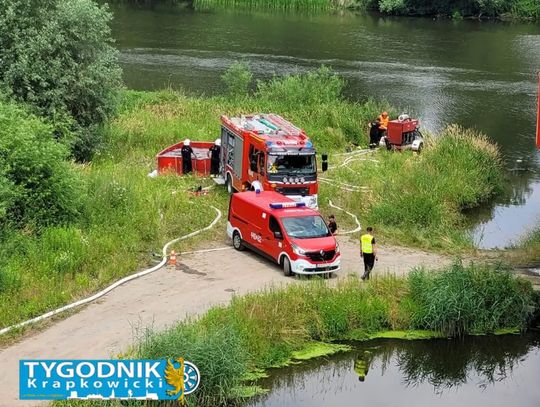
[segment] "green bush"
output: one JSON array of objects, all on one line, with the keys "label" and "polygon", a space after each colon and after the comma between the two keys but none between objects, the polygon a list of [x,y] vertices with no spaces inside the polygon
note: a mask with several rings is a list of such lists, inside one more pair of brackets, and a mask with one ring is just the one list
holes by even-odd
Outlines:
[{"label": "green bush", "polygon": [[115,94],[121,82],[121,73],[108,24],[112,17],[105,6],[99,6],[91,0],[46,0],[38,2],[30,0],[0,0],[0,82],[9,96],[32,105],[36,112],[49,118],[56,125],[57,136],[67,138],[71,144],[73,155],[79,160],[89,159],[99,142],[100,134],[95,127],[106,120],[115,110]]},{"label": "green bush", "polygon": [[244,62],[234,62],[221,77],[227,88],[227,91],[230,96],[242,97],[248,95],[253,78],[253,75],[249,68],[248,64]]},{"label": "green bush", "polygon": [[385,13],[392,14],[396,14],[405,12],[406,8],[406,4],[405,0],[379,0],[378,6],[380,11]]},{"label": "green bush", "polygon": [[537,0],[518,0],[514,2],[512,9],[513,13],[520,17],[526,18],[539,19],[540,17],[540,2]]},{"label": "green bush", "polygon": [[54,141],[52,128],[41,120],[12,103],[0,101],[0,225],[4,228],[12,226],[31,228],[69,223],[77,219],[81,206],[81,187],[79,179],[66,160],[68,153],[66,147]]},{"label": "green bush", "polygon": [[317,70],[303,74],[288,75],[283,77],[277,77],[268,81],[257,80],[257,89],[256,96],[263,100],[277,102],[279,102],[283,107],[291,109],[306,105],[311,106],[334,102],[340,99],[345,85],[344,80],[327,67],[323,66]]}]

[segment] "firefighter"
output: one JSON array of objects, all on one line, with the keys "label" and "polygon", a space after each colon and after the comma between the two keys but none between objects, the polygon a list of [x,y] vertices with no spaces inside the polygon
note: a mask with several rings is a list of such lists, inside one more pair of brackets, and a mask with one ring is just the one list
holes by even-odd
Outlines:
[{"label": "firefighter", "polygon": [[378,116],[377,120],[379,121],[379,140],[384,136],[386,136],[387,129],[389,121],[389,119],[388,112],[384,111]]},{"label": "firefighter", "polygon": [[378,116],[377,120],[379,121],[380,125],[380,129],[386,131],[388,126],[389,118],[388,113],[385,111]]},{"label": "firefighter", "polygon": [[219,165],[221,146],[221,141],[220,139],[216,139],[213,146],[209,149],[210,165],[211,163],[210,170],[210,175],[213,177],[218,175],[219,173]]},{"label": "firefighter", "polygon": [[191,140],[187,139],[183,141],[183,147],[181,148],[182,164],[182,173],[184,174],[188,174],[193,171],[192,170],[192,155],[194,155],[194,152],[190,145],[190,141]]},{"label": "firefighter", "polygon": [[377,147],[379,143],[381,138],[380,129],[380,119],[375,119],[377,120],[371,123],[370,124],[370,140],[369,145],[370,149],[376,148]]},{"label": "firefighter", "polygon": [[337,225],[334,215],[330,215],[329,218],[328,224],[328,228],[333,236],[334,235],[335,235],[337,231],[338,228]]},{"label": "firefighter", "polygon": [[367,233],[361,236],[361,249],[360,254],[363,259],[365,271],[361,278],[364,280],[369,280],[369,276],[374,266],[375,261],[378,260],[377,256],[375,239],[373,235],[373,227],[367,227]]}]

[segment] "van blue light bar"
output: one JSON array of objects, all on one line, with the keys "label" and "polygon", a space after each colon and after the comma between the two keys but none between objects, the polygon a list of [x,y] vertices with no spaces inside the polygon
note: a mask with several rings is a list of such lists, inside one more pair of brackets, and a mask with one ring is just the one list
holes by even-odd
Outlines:
[{"label": "van blue light bar", "polygon": [[281,203],[271,203],[269,204],[270,208],[275,209],[289,208],[296,207],[302,207],[306,206],[305,202],[285,202]]}]

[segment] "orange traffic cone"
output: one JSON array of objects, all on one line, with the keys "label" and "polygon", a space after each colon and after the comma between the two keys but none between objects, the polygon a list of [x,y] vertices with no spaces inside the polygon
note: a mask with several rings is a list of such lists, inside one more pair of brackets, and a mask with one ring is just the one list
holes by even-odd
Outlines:
[{"label": "orange traffic cone", "polygon": [[172,265],[172,266],[176,265],[176,254],[174,250],[172,251],[171,252],[169,258],[168,265]]}]

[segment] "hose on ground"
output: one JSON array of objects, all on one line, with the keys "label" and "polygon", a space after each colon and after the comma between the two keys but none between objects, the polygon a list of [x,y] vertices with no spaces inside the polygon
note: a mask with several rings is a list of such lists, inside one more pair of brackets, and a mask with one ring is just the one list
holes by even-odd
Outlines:
[{"label": "hose on ground", "polygon": [[46,313],[34,318],[7,327],[0,330],[0,335],[5,334],[15,329],[23,327],[27,325],[41,321],[66,311],[86,304],[92,302],[108,293],[118,287],[128,282],[154,272],[158,270],[166,264],[168,259],[168,250],[170,246],[178,242],[192,237],[212,228],[220,219],[222,215],[221,211],[217,207],[211,206],[216,211],[216,216],[212,222],[207,226],[203,228],[174,239],[168,242],[163,246],[162,253],[163,257],[159,264],[128,276],[121,279],[95,294],[89,297],[72,303]]}]

